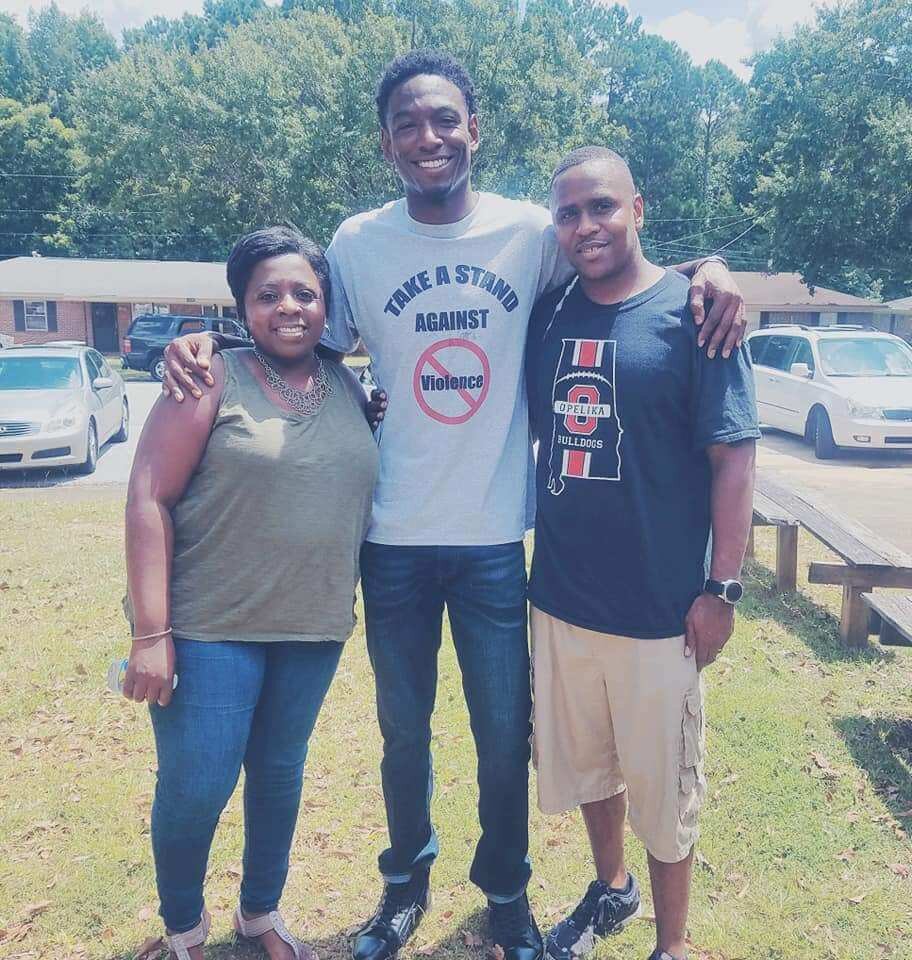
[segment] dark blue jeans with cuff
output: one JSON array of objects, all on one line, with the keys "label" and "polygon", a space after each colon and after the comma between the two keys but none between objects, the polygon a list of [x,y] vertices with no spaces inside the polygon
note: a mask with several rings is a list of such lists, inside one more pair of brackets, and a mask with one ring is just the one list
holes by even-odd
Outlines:
[{"label": "dark blue jeans with cuff", "polygon": [[528,774],[531,703],[527,630],[525,553],[521,542],[490,546],[392,546],[367,542],[362,549],[361,563],[368,650],[375,675],[378,717],[383,738],[382,780],[391,845],[379,856],[379,868],[386,882],[406,882],[415,870],[429,866],[438,854],[438,841],[429,815],[432,791],[431,722],[437,687],[437,660],[442,637],[442,610],[447,609],[477,754],[478,808],[481,831],[469,877],[494,902],[509,902],[524,892],[531,871],[528,855]]},{"label": "dark blue jeans with cuff", "polygon": [[290,849],[298,813],[308,741],[344,646],[334,642],[283,642],[275,643],[205,642],[175,638],[176,670],[180,680],[169,707],[150,707],[158,757],[158,769],[151,828],[161,915],[169,931],[183,933],[198,925],[203,907],[203,885],[210,847],[218,820],[236,786],[242,765],[245,771],[244,804],[245,838],[240,903],[248,913],[276,910],[287,876]]}]

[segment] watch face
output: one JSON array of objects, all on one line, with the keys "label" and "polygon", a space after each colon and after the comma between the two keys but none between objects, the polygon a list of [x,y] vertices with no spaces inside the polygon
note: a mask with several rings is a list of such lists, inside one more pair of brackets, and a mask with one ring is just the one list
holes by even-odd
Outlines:
[{"label": "watch face", "polygon": [[726,601],[733,604],[741,600],[744,592],[743,585],[737,581],[729,581],[725,583],[724,594]]}]

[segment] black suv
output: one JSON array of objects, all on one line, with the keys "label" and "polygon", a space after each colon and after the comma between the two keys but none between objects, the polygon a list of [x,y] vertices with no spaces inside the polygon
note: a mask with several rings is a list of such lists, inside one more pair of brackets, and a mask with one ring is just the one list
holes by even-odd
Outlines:
[{"label": "black suv", "polygon": [[164,349],[173,339],[188,333],[203,331],[214,331],[245,338],[246,334],[240,325],[232,319],[217,317],[182,316],[166,314],[144,314],[136,317],[131,324],[123,341],[122,361],[125,368],[148,370],[155,380],[161,381],[165,373]]}]

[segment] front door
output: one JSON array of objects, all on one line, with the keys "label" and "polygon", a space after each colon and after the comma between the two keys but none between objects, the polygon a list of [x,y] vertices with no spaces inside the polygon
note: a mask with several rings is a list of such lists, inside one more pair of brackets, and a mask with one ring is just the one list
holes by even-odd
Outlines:
[{"label": "front door", "polygon": [[119,346],[117,328],[117,309],[116,304],[106,303],[92,303],[92,312],[93,345],[99,352],[113,354],[119,352]]}]

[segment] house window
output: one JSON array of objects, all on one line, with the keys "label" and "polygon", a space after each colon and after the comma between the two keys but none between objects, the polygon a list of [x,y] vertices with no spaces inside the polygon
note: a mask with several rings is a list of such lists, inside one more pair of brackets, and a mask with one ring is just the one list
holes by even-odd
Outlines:
[{"label": "house window", "polygon": [[47,311],[47,305],[45,301],[24,301],[25,331],[35,331],[48,332]]},{"label": "house window", "polygon": [[235,307],[231,306],[222,306],[222,317],[226,318],[230,318],[237,319],[237,311]]},{"label": "house window", "polygon": [[219,308],[217,304],[204,304],[202,308],[202,315],[206,317],[215,317],[219,316]]},{"label": "house window", "polygon": [[141,315],[166,315],[170,313],[168,304],[138,303],[134,303],[132,309],[133,319]]}]

